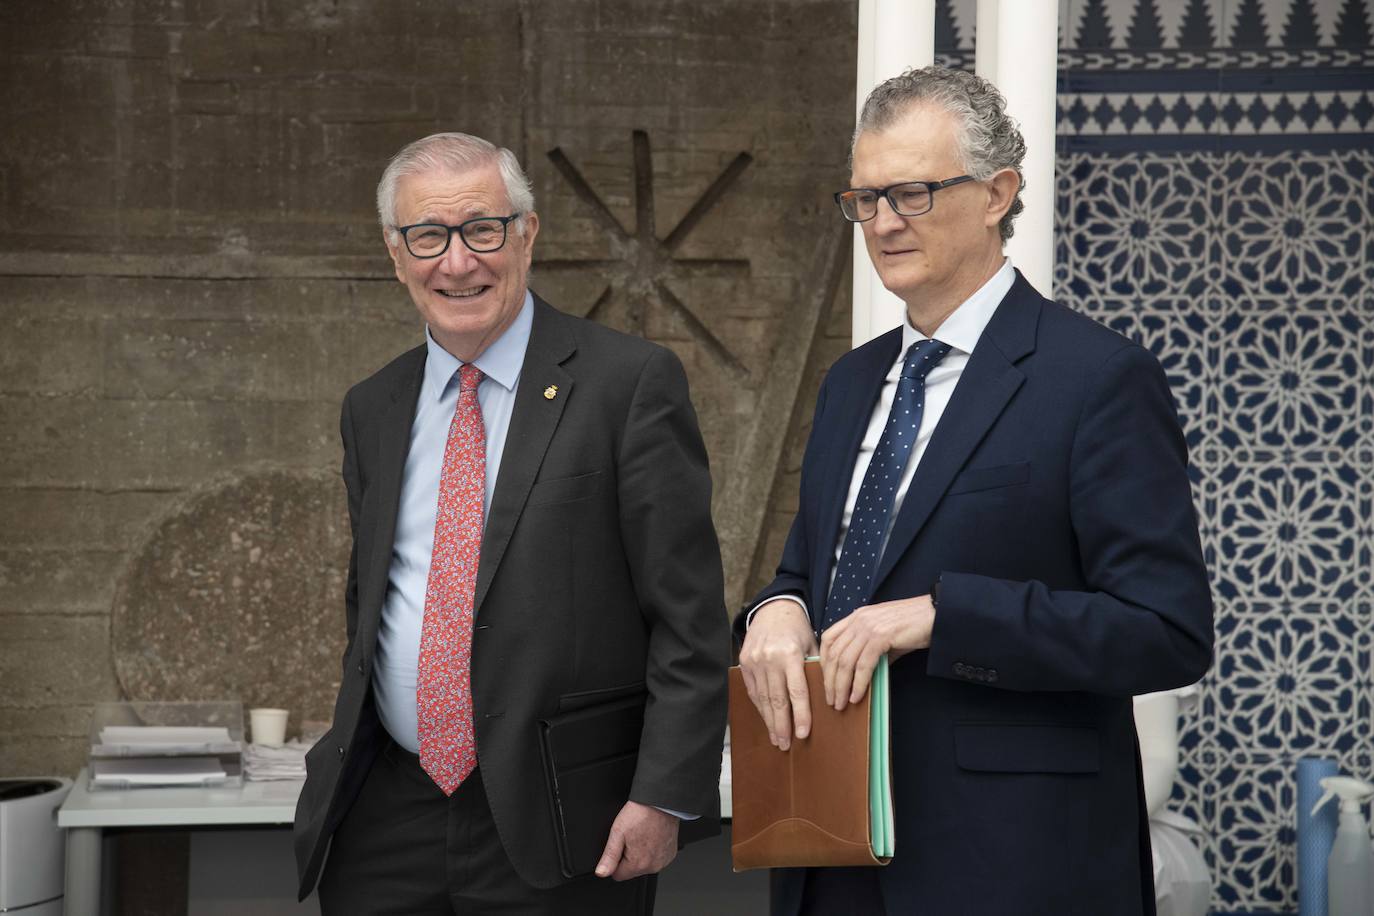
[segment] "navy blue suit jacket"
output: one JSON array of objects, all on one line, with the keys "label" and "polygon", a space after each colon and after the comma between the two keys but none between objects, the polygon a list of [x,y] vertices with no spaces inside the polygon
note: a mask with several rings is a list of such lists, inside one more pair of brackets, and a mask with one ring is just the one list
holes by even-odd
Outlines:
[{"label": "navy blue suit jacket", "polygon": [[[1152,872],[1131,696],[1196,682],[1212,659],[1212,609],[1186,470],[1186,450],[1165,377],[1153,354],[1114,332],[1039,295],[1019,274],[976,346],[913,478],[877,571],[872,603],[939,592],[931,648],[906,655],[890,668],[897,856],[879,875],[889,914],[1153,914]],[[802,471],[800,504],[774,581],[754,601],[787,593],[805,597],[816,624],[824,606],[844,503],[861,438],[902,339],[896,329],[838,359],[821,386]],[[774,913],[795,914],[801,901],[801,873],[783,870],[774,874]]]}]

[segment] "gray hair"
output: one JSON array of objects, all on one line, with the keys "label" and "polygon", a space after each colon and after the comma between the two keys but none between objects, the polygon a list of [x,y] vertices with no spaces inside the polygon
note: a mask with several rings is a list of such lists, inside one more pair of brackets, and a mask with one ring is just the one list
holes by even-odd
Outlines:
[{"label": "gray hair", "polygon": [[[850,162],[852,167],[854,145],[865,131],[881,131],[891,126],[913,106],[924,103],[940,107],[954,116],[958,124],[956,140],[960,160],[965,171],[978,181],[986,180],[1000,170],[1009,168],[1015,171],[1021,183],[1010,207],[999,223],[999,232],[1003,242],[1012,237],[1014,220],[1025,208],[1020,194],[1024,186],[1022,167],[1026,146],[1016,121],[1006,114],[1006,99],[991,83],[967,71],[932,66],[908,71],[889,79],[874,88],[865,101],[851,144]],[[953,176],[929,176],[933,181]]]},{"label": "gray hair", "polygon": [[534,210],[534,200],[530,181],[523,171],[514,153],[473,135],[455,132],[434,133],[409,144],[390,159],[377,188],[376,201],[379,220],[384,231],[395,241],[397,185],[402,177],[433,170],[460,174],[493,163],[497,164],[511,207],[522,216],[514,224],[517,233],[524,235],[524,215]]}]

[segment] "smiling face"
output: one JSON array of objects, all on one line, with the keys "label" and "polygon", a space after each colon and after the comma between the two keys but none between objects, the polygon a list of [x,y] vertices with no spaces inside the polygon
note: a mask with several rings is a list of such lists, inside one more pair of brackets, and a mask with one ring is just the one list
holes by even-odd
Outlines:
[{"label": "smiling face", "polygon": [[[968,182],[935,191],[932,210],[914,217],[899,217],[885,200],[879,200],[877,217],[861,224],[870,257],[885,286],[905,302],[914,325],[928,335],[1002,265],[1001,243],[996,224],[1011,203],[1003,188],[1016,174],[1007,170],[987,182]],[[906,181],[942,181],[967,173],[958,153],[956,117],[940,107],[918,103],[885,129],[862,132],[854,147],[851,187],[880,188]]]},{"label": "smiling face", "polygon": [[[538,216],[532,212],[523,215],[524,235],[518,234],[516,222],[509,224],[505,246],[494,252],[476,253],[467,248],[455,232],[446,253],[436,258],[419,259],[410,254],[399,234],[383,233],[399,281],[405,285],[436,342],[463,362],[472,362],[511,325],[523,305],[534,240],[538,230]],[[453,226],[480,216],[507,216],[514,212],[495,162],[466,172],[430,171],[401,177],[397,185],[394,217],[399,226],[430,222]]]}]

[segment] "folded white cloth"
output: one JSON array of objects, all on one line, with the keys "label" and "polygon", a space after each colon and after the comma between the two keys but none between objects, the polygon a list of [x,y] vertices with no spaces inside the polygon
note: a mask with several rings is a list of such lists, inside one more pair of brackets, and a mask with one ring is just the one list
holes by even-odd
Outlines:
[{"label": "folded white cloth", "polygon": [[245,778],[256,781],[275,780],[299,780],[306,777],[305,756],[311,746],[294,739],[283,745],[271,745],[251,744],[245,749],[243,761]]},{"label": "folded white cloth", "polygon": [[1149,823],[1154,870],[1158,916],[1204,916],[1208,911],[1211,894],[1211,878],[1201,849],[1198,844],[1205,841],[1205,832],[1197,823],[1176,812],[1166,809],[1154,814]]}]

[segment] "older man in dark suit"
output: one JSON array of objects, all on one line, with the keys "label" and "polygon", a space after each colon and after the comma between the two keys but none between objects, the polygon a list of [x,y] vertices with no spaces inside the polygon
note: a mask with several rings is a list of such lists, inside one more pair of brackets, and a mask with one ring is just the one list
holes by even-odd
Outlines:
[{"label": "older man in dark suit", "polygon": [[[437,134],[407,146],[391,161],[378,188],[378,209],[394,269],[426,323],[426,341],[353,388],[344,401],[341,425],[353,547],[346,597],[348,643],[332,731],[313,748],[295,822],[302,896],[320,879],[320,900],[327,913],[643,913],[652,911],[653,877],[675,854],[684,817],[703,835],[719,820],[717,794],[728,646],[719,551],[711,520],[707,459],[681,365],[669,350],[558,312],[526,289],[538,221],[527,181],[512,153],[468,134]],[[645,697],[633,782],[608,834],[595,874],[569,880],[560,862],[539,745],[539,720],[617,697]]]},{"label": "older man in dark suit", "polygon": [[[780,870],[774,874],[773,912],[779,916],[1137,914],[1154,912],[1151,859],[1131,695],[1193,683],[1207,670],[1212,646],[1211,605],[1187,476],[1184,444],[1164,375],[1149,351],[1038,294],[1002,254],[1018,210],[1023,142],[995,87],[967,72],[927,67],[877,86],[865,103],[852,150],[852,187],[835,195],[843,216],[859,224],[878,275],[907,304],[904,324],[840,358],[822,384],[802,471],[800,506],[774,580],[738,620],[745,681],[780,750],[808,736],[811,703],[843,707],[862,698],[879,657],[889,655],[896,854],[888,868]],[[820,650],[826,696],[809,697],[802,675],[802,657]]]}]

